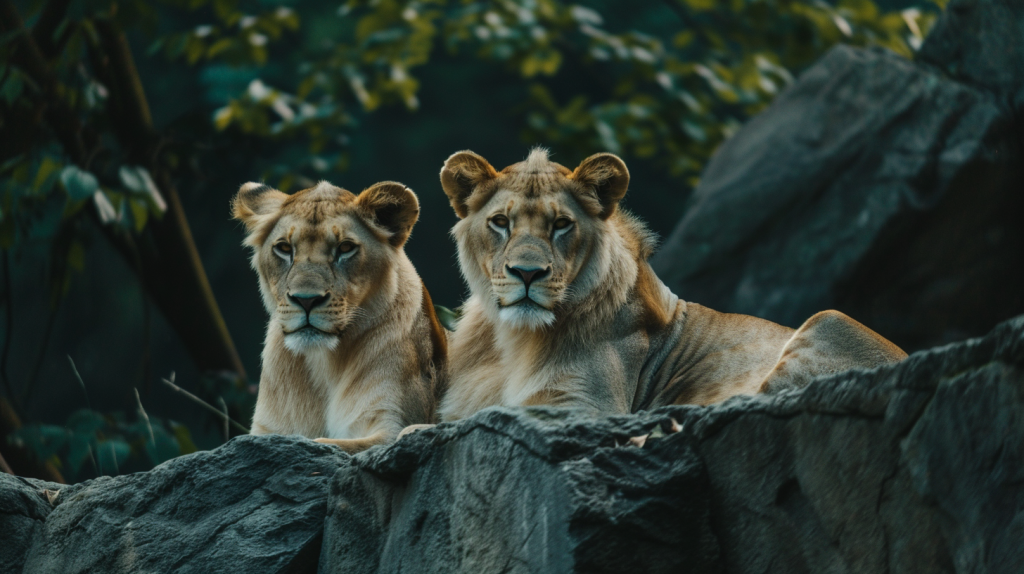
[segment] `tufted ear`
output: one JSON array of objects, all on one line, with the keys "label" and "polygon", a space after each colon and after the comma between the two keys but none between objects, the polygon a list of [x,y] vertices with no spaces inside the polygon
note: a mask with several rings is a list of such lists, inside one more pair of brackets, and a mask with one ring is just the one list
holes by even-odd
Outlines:
[{"label": "tufted ear", "polygon": [[602,219],[606,219],[614,213],[619,202],[625,196],[629,182],[629,172],[624,162],[614,154],[608,153],[599,153],[586,158],[573,172],[570,178],[580,183],[594,192],[602,210],[597,215]]},{"label": "tufted ear", "polygon": [[378,226],[390,234],[389,241],[393,246],[398,247],[402,246],[408,238],[419,214],[419,204],[416,195],[408,188],[402,184],[395,182],[380,182],[362,191],[357,198],[357,203],[361,211]]},{"label": "tufted ear", "polygon": [[461,218],[465,218],[469,213],[468,200],[473,194],[478,185],[497,177],[497,172],[484,158],[470,151],[462,151],[454,154],[447,159],[441,171],[440,176],[442,186],[456,214]]},{"label": "tufted ear", "polygon": [[261,224],[277,212],[288,195],[261,183],[249,182],[242,185],[231,203],[232,213],[233,218],[242,222],[249,233],[254,232]]}]

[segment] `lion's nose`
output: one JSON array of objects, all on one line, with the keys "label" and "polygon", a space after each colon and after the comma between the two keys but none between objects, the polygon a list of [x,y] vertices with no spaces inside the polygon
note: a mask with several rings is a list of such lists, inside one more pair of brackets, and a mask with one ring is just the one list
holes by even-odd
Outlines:
[{"label": "lion's nose", "polygon": [[508,273],[518,277],[523,281],[524,285],[528,288],[533,281],[544,278],[550,274],[551,267],[539,268],[541,267],[513,267],[507,266]]},{"label": "lion's nose", "polygon": [[307,314],[314,308],[321,305],[328,300],[329,296],[328,294],[289,294],[288,297],[292,302],[298,305],[305,310]]}]

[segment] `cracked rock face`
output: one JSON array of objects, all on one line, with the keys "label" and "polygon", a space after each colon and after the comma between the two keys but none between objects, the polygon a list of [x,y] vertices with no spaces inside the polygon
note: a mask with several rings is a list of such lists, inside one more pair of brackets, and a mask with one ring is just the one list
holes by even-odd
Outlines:
[{"label": "cracked rock face", "polygon": [[[805,390],[776,397],[740,397],[710,408],[670,407],[634,416],[590,419],[553,409],[490,409],[463,422],[416,433],[390,447],[370,450],[339,471],[331,487],[320,567],[323,572],[911,572],[1024,572],[1024,321],[1022,317],[1001,326],[985,338],[917,354],[898,366],[817,380]],[[627,441],[645,435],[642,448]]]},{"label": "cracked rock face", "polygon": [[899,365],[817,379],[804,390],[776,396],[738,397],[711,407],[670,407],[630,416],[591,418],[559,409],[489,409],[463,421],[411,434],[395,444],[351,457],[303,438],[275,436],[240,437],[215,450],[174,459],[148,472],[66,486],[0,475],[0,572],[358,572],[362,573],[595,572],[1007,572],[1024,572],[1024,315],[998,327],[986,337],[918,353]]},{"label": "cracked rock face", "polygon": [[[912,62],[884,50],[836,46],[715,153],[678,224],[651,262],[658,274],[678,296],[726,312],[750,314],[795,328],[819,310],[836,307],[910,351],[984,334],[999,322],[1024,311],[1024,233],[1018,219],[1024,210],[1024,126],[1010,101],[1024,92],[1024,3],[1017,1],[953,1],[923,49],[927,63]],[[1006,73],[981,75],[975,62]]]},{"label": "cracked rock face", "polygon": [[[328,481],[339,466],[347,463],[347,455],[300,437],[237,437],[224,447],[173,459],[148,472],[116,477],[107,477],[68,486],[0,475],[0,531],[4,532],[0,571],[41,573],[230,572],[303,572],[316,570],[326,506]],[[61,493],[50,503],[45,491]],[[18,540],[9,540],[7,532],[18,532]]]}]

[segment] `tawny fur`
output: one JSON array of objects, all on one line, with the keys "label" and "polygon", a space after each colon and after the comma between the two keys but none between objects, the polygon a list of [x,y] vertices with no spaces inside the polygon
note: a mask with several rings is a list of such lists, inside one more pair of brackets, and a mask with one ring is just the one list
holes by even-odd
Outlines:
[{"label": "tawny fur", "polygon": [[[404,426],[433,422],[446,359],[446,339],[425,287],[402,248],[418,216],[418,202],[412,191],[394,182],[379,183],[357,195],[323,181],[315,187],[289,195],[254,182],[243,185],[232,204],[234,217],[244,223],[248,233],[245,243],[253,249],[252,264],[259,277],[260,290],[270,318],[267,327],[259,392],[252,427],[252,434],[300,434],[353,452],[395,440]],[[307,312],[293,297],[299,295],[327,296],[326,301]]]},{"label": "tawny fur", "polygon": [[[734,396],[803,386],[816,375],[901,361],[907,354],[888,341],[836,310],[817,314],[796,330],[750,316],[720,313],[680,299],[658,279],[647,262],[654,248],[653,235],[635,218],[616,208],[628,185],[629,175],[625,164],[613,154],[596,154],[572,171],[549,160],[544,150],[533,150],[527,160],[498,172],[479,155],[464,151],[450,157],[441,173],[442,185],[460,219],[451,232],[457,241],[460,265],[471,292],[459,324],[450,341],[450,380],[439,410],[443,420],[461,419],[489,406],[554,405],[581,407],[600,414],[625,413],[679,403],[706,405]],[[526,287],[510,268],[549,270],[547,275]],[[560,218],[573,221],[564,232],[555,227]]]}]

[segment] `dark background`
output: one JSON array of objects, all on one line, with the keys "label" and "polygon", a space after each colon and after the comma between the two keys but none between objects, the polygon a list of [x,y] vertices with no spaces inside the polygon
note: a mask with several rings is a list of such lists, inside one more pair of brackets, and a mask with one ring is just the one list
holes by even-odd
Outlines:
[{"label": "dark background", "polygon": [[[250,382],[257,383],[266,318],[240,226],[229,218],[228,201],[242,183],[258,179],[277,186],[290,168],[290,192],[322,178],[355,192],[381,180],[396,180],[412,187],[421,201],[421,216],[405,248],[438,305],[458,307],[465,293],[448,229],[457,221],[438,183],[438,171],[451,152],[471,148],[499,168],[523,159],[532,145],[551,146],[554,160],[571,168],[590,154],[606,150],[598,137],[547,137],[529,121],[537,106],[530,91],[539,80],[562,106],[581,95],[591,104],[621,99],[644,90],[630,78],[630,62],[601,67],[567,46],[556,74],[527,77],[507,62],[483,55],[476,47],[446,50],[444,33],[438,34],[428,62],[416,68],[418,108],[413,110],[392,103],[370,110],[348,103],[349,120],[331,144],[344,159],[322,171],[310,169],[308,139],[271,137],[233,128],[221,132],[211,127],[214,111],[243,94],[252,79],[261,78],[269,85],[292,87],[302,78],[304,59],[322,58],[324,44],[343,43],[353,36],[361,5],[348,16],[338,16],[339,2],[310,1],[287,3],[300,17],[300,26],[271,40],[266,61],[224,61],[216,58],[190,63],[152,48],[155,39],[214,20],[219,3],[241,12],[272,11],[278,3],[198,2],[196,11],[175,2],[155,4],[155,17],[124,25],[157,130],[173,141],[188,142],[187,163],[174,177],[200,257]],[[53,299],[47,286],[52,274],[49,235],[29,236],[9,251],[12,290],[2,319],[8,322],[6,375],[17,389],[32,388],[21,414],[24,422],[60,424],[85,401],[66,356],[75,360],[93,408],[99,411],[134,410],[133,388],[138,388],[151,416],[187,422],[200,447],[220,442],[220,424],[157,381],[173,371],[182,387],[197,390],[202,376],[174,331],[143,290],[137,276],[90,220],[81,224],[86,248],[84,270],[72,274],[69,289],[56,305],[51,338],[44,344]],[[608,1],[583,3],[603,17],[603,30],[616,34],[639,32],[668,46],[686,29],[717,30],[724,36],[748,26],[783,30],[778,35],[750,36],[754,49],[779,52],[783,66],[796,76],[837,41],[866,44],[886,42],[858,30],[882,26],[883,15],[915,6],[927,15],[939,12],[934,4],[892,0],[877,3],[878,15],[855,22],[858,34],[844,38],[826,18],[817,31],[808,31],[777,3],[764,3],[764,12],[738,12],[731,16],[693,9],[702,3]],[[631,186],[624,204],[665,238],[679,221],[702,165],[728,129],[702,143],[692,155],[696,168],[689,171],[673,167],[672,157],[688,154],[686,147],[659,147],[651,153],[632,143],[619,150],[631,171]],[[729,102],[707,114],[719,125],[737,126],[771,102],[770,93],[753,102]],[[731,45],[717,46],[697,42],[684,51],[691,61],[714,58],[729,62]],[[69,11],[69,21],[109,9],[110,3],[93,2]],[[30,27],[44,2],[15,2]],[[837,5],[876,6],[869,2],[841,2]],[[904,26],[898,15],[885,26]],[[76,62],[65,63],[71,78]],[[904,28],[893,35],[910,37]]]}]

